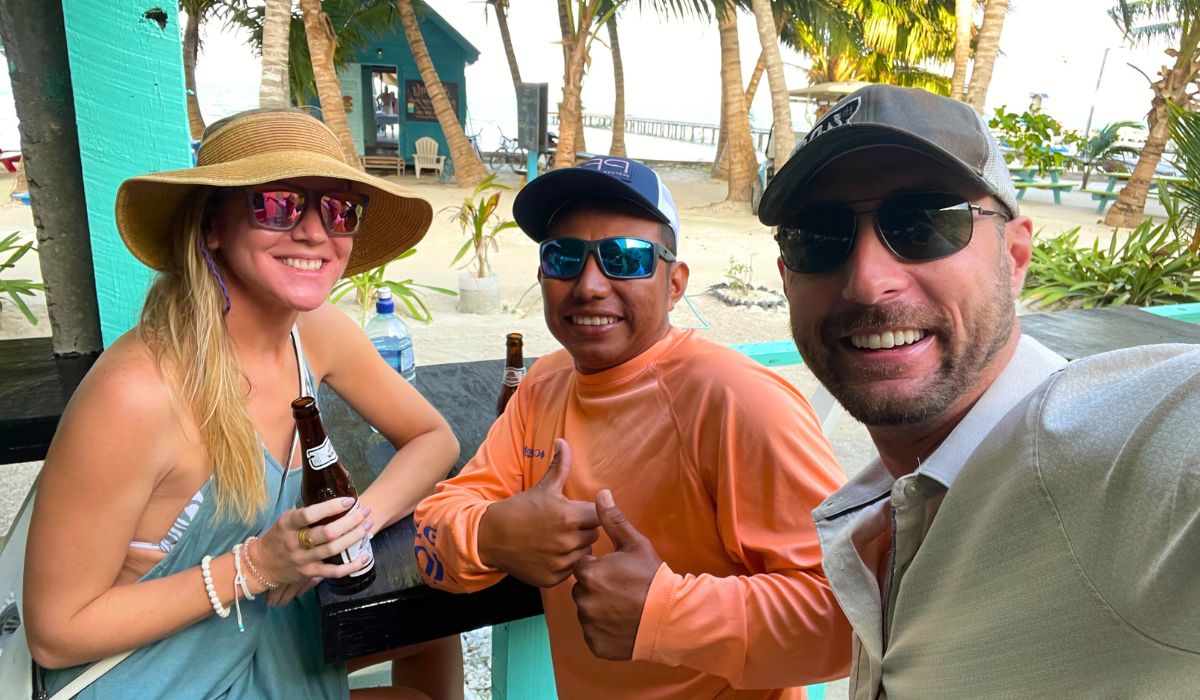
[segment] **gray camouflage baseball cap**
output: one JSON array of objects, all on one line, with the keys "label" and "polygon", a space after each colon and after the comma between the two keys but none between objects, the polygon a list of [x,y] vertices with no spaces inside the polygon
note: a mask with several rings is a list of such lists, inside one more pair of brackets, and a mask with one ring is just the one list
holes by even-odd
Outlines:
[{"label": "gray camouflage baseball cap", "polygon": [[759,220],[766,225],[778,225],[783,222],[792,202],[823,167],[836,158],[863,148],[892,145],[913,149],[958,170],[1001,202],[1014,217],[1020,213],[1016,193],[1003,156],[983,117],[966,104],[919,89],[871,84],[852,93],[832,107],[797,146],[764,192],[759,209]]}]

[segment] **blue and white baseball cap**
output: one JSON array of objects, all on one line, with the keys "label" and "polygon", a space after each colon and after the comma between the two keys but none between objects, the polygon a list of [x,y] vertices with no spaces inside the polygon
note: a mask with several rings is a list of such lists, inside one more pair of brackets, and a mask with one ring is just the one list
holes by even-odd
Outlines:
[{"label": "blue and white baseball cap", "polygon": [[522,230],[533,240],[540,242],[547,236],[550,221],[562,207],[576,199],[594,197],[609,197],[628,201],[642,208],[652,217],[670,226],[675,235],[677,249],[679,244],[680,232],[678,212],[669,191],[657,173],[642,163],[626,158],[611,156],[599,156],[571,168],[553,170],[532,180],[518,193],[513,203],[513,216]]}]

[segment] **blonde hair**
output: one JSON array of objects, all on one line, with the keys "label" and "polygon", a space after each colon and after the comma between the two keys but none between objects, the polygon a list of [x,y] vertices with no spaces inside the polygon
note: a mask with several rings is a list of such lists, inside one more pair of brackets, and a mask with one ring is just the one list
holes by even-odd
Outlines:
[{"label": "blonde hair", "polygon": [[267,501],[263,453],[258,435],[244,402],[248,384],[224,321],[226,297],[205,254],[204,220],[218,199],[214,188],[197,187],[184,199],[173,221],[168,223],[171,249],[163,268],[149,289],[138,327],[139,336],[154,353],[159,366],[176,396],[188,406],[197,422],[205,448],[212,459],[218,515],[232,515],[250,524]]}]

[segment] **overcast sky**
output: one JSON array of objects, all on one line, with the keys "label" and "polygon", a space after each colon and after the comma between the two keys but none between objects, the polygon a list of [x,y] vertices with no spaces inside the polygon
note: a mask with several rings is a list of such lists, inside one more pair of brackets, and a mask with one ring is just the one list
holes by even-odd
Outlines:
[{"label": "overcast sky", "polygon": [[[1130,48],[1122,46],[1122,36],[1107,16],[1112,0],[1012,0],[1002,36],[1002,53],[997,62],[988,97],[988,109],[1001,105],[1020,110],[1029,104],[1031,92],[1045,94],[1043,108],[1070,128],[1082,130],[1094,101],[1093,127],[1119,119],[1143,119],[1152,96],[1145,78],[1127,64],[1132,63],[1153,76],[1166,60],[1161,46]],[[641,13],[634,1],[618,15],[626,81],[626,110],[629,115],[712,123],[718,121],[720,92],[718,35],[715,24],[696,20],[664,20],[651,13]],[[467,69],[468,104],[475,130],[482,124],[511,124],[515,132],[515,102],[507,65],[494,16],[485,20],[485,4],[480,0],[426,0],[481,52],[479,60]],[[245,45],[243,37],[212,26],[206,33],[206,44],[198,65],[198,90],[208,121],[224,115],[219,112],[248,108],[257,100],[258,60]],[[523,80],[549,83],[552,103],[561,89],[562,65],[554,0],[513,0],[509,19]],[[611,114],[613,96],[612,64],[608,48],[598,41],[591,51],[592,63],[584,81],[584,111]],[[748,77],[760,50],[752,16],[739,18],[744,80]],[[807,58],[785,50],[789,88],[803,87]],[[765,78],[752,109],[756,125],[767,126],[771,116]],[[1106,48],[1111,48],[1098,93],[1095,86]]]}]

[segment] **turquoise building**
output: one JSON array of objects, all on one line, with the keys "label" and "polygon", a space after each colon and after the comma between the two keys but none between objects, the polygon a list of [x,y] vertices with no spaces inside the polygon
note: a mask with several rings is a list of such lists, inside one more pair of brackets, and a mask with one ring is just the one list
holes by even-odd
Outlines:
[{"label": "turquoise building", "polygon": [[[428,135],[439,142],[439,153],[446,154],[449,149],[430,102],[418,69],[402,29],[398,27],[392,34],[376,37],[354,55],[353,61],[338,71],[343,95],[349,98],[350,110],[346,116],[359,154],[399,155],[411,163],[417,139]],[[467,116],[467,90],[464,68],[479,59],[480,52],[429,6],[418,21],[427,48],[441,82],[456,111],[460,124],[464,124]]]}]

